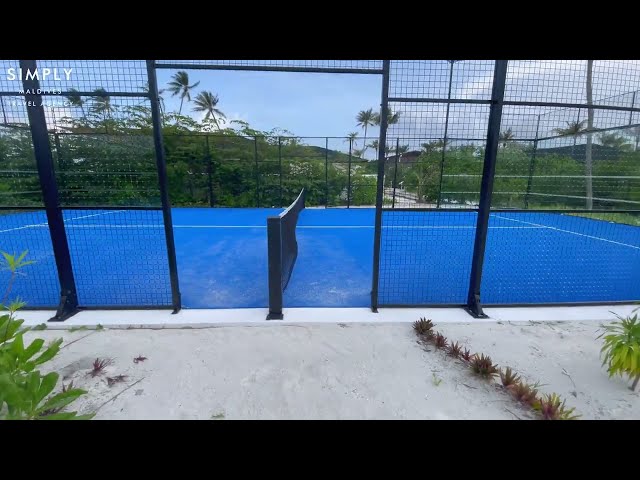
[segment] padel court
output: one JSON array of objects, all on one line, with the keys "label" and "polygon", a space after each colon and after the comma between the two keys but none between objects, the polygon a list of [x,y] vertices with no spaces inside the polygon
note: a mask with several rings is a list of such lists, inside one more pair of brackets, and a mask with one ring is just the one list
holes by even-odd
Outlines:
[{"label": "padel court", "polygon": [[[630,301],[640,296],[640,227],[560,213],[510,212],[491,212],[481,291],[486,304]],[[176,208],[172,212],[180,286],[183,308],[262,308],[268,306],[268,274],[267,217],[279,214],[284,209]],[[161,211],[89,210],[65,210],[64,220],[72,258],[80,306],[118,305],[122,300],[152,306],[170,295]],[[427,305],[464,304],[468,292],[477,212],[384,210],[382,214],[379,296],[381,305]],[[295,231],[299,251],[284,296],[284,307],[370,307],[375,208],[332,209],[308,208],[301,210]],[[32,307],[55,307],[59,297],[56,268],[45,215],[40,211],[0,214],[0,249],[15,254],[29,248],[29,258],[35,262],[14,279],[12,296],[20,296]],[[9,272],[1,271],[0,284],[7,284]]]}]

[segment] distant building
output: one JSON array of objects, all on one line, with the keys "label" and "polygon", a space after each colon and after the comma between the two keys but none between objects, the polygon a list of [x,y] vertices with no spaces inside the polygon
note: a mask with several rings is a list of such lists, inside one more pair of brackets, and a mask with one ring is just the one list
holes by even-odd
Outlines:
[{"label": "distant building", "polygon": [[[399,155],[398,163],[412,163],[416,162],[418,158],[423,152],[418,150],[413,150],[415,151],[410,151],[403,153]],[[386,156],[386,161],[387,163],[391,162],[395,163],[396,159],[396,155]]]}]

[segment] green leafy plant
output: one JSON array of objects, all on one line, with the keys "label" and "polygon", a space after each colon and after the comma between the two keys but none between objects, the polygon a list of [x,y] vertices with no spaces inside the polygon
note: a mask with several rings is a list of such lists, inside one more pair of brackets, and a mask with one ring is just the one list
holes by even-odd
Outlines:
[{"label": "green leafy plant", "polygon": [[448,346],[448,340],[439,332],[435,334],[434,340],[436,348],[442,349],[446,349]]},{"label": "green leafy plant", "polygon": [[634,315],[626,317],[622,317],[616,314],[618,320],[609,325],[601,325],[602,333],[596,338],[604,338],[604,343],[601,349],[601,355],[603,358],[602,366],[607,365],[607,370],[610,377],[617,375],[623,376],[627,375],[634,380],[631,389],[635,390],[640,379],[640,323],[635,309]]},{"label": "green leafy plant", "polygon": [[575,420],[581,416],[573,414],[575,408],[567,408],[564,401],[555,393],[545,395],[534,404],[534,409],[538,411],[542,416],[543,419],[548,420]]},{"label": "green leafy plant", "polygon": [[28,253],[27,249],[18,256],[2,251],[0,253],[3,257],[4,261],[0,268],[10,271],[10,276],[5,293],[0,303],[3,305],[7,302],[14,283],[17,276],[22,274],[19,269],[36,262],[24,259]]},{"label": "green leafy plant", "polygon": [[87,392],[83,390],[64,386],[61,392],[53,394],[59,378],[58,374],[54,372],[44,375],[36,368],[53,359],[59,353],[62,339],[58,339],[45,346],[44,340],[39,338],[25,345],[24,334],[31,329],[22,327],[24,321],[16,318],[16,312],[26,304],[18,299],[6,305],[16,276],[20,269],[35,262],[25,260],[26,251],[17,257],[1,251],[4,262],[3,267],[11,272],[9,283],[0,305],[0,379],[0,419],[16,420],[21,419],[91,419],[94,414],[80,415],[75,412],[65,412],[64,408]]},{"label": "green leafy plant", "polygon": [[520,382],[520,376],[515,373],[509,366],[504,370],[500,370],[500,377],[502,385],[507,388]]},{"label": "green leafy plant", "polygon": [[479,356],[477,354],[472,357],[470,364],[472,371],[479,376],[486,379],[489,379],[497,375],[498,375],[498,367],[492,361],[490,357],[483,354]]},{"label": "green leafy plant", "polygon": [[437,377],[435,373],[432,373],[432,381],[433,385],[437,387],[441,384],[443,380],[442,379]]},{"label": "green leafy plant", "polygon": [[85,326],[79,326],[77,327],[72,327],[68,329],[69,334],[70,333],[73,333],[79,331],[85,331],[89,329]]}]

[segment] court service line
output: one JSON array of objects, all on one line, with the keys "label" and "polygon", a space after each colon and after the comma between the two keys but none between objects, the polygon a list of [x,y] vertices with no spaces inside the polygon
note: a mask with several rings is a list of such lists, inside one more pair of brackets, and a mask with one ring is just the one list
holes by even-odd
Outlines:
[{"label": "court service line", "polygon": [[[75,225],[67,224],[68,221],[87,218],[109,214],[125,212],[125,210],[119,210],[115,211],[110,211],[96,214],[86,215],[75,217],[70,219],[64,220],[65,226],[70,227],[82,227],[82,225]],[[19,227],[9,228],[11,229],[0,230],[0,233],[4,233],[21,230],[29,228],[38,227],[48,227],[48,222],[37,224],[30,224]],[[106,225],[98,225],[103,227]]]},{"label": "court service line", "polygon": [[117,210],[115,211],[109,211],[100,213],[81,216],[70,218],[66,220],[65,219],[65,224],[68,221],[72,221],[87,218],[111,214],[120,213],[124,212],[126,210]]},{"label": "court service line", "polygon": [[545,225],[519,220],[513,219],[499,215],[493,214],[497,218],[499,218],[525,224],[532,225],[560,232],[567,233],[588,238],[610,243],[631,248],[635,249],[640,250],[640,247],[633,245],[615,241],[600,237],[589,235],[571,231]]}]

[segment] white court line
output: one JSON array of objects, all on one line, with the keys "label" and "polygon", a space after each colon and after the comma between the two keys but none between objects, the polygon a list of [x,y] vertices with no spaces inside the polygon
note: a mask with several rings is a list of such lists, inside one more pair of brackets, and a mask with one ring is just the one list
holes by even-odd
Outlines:
[{"label": "white court line", "polygon": [[110,211],[94,214],[70,218],[66,220],[65,219],[65,224],[68,221],[72,221],[80,219],[88,218],[105,215],[124,212],[126,210],[118,210],[114,211]]},{"label": "white court line", "polygon": [[[72,225],[67,223],[67,222],[75,220],[110,214],[119,213],[126,211],[124,210],[118,210],[116,211],[111,211],[95,214],[85,215],[64,220],[65,225],[71,227],[84,227],[81,225]],[[34,227],[48,227],[48,223],[44,223],[36,224],[31,224],[19,227],[9,228],[11,229],[0,230],[0,233],[4,233],[8,232],[21,230]]]},{"label": "white court line", "polygon": [[580,233],[562,229],[545,225],[537,224],[536,223],[513,219],[496,214],[492,214],[494,217],[530,225],[533,225],[537,227],[541,227],[552,230],[584,237],[618,245],[640,250],[640,247],[599,237]]}]

